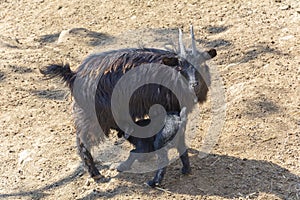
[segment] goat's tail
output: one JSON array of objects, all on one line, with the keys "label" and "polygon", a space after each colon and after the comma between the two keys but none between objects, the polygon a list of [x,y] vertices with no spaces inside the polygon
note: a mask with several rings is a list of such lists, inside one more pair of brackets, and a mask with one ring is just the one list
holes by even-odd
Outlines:
[{"label": "goat's tail", "polygon": [[73,84],[76,77],[76,73],[71,70],[69,64],[61,64],[63,65],[51,64],[53,65],[49,65],[42,68],[40,68],[40,73],[41,73],[47,78],[45,79],[50,79],[54,78],[59,77],[68,85],[71,90],[72,90]]}]

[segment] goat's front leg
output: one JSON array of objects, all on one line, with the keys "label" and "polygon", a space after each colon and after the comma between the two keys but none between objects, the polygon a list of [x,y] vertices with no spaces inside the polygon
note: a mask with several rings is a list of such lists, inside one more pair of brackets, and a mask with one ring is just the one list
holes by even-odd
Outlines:
[{"label": "goat's front leg", "polygon": [[188,155],[188,151],[185,143],[185,139],[184,135],[181,135],[178,140],[178,144],[177,149],[179,153],[181,161],[183,166],[181,171],[183,175],[184,174],[190,174],[191,172],[191,168],[189,159]]},{"label": "goat's front leg", "polygon": [[162,167],[164,168],[159,168],[161,169],[157,170],[155,177],[154,176],[153,180],[148,181],[147,184],[151,187],[155,187],[160,185],[166,172],[166,167]]},{"label": "goat's front leg", "polygon": [[189,159],[188,155],[188,151],[186,150],[181,156],[180,154],[180,158],[183,166],[181,171],[183,175],[184,174],[190,174],[191,172],[191,168]]},{"label": "goat's front leg", "polygon": [[[148,181],[147,184],[152,187],[155,187],[160,185],[163,179],[166,172],[166,166],[168,165],[168,159],[167,150],[162,149],[161,148],[164,146],[165,142],[163,137],[159,137],[159,135],[154,142],[154,151],[161,149],[162,150],[160,150],[157,156],[158,156],[158,165],[159,169],[156,172],[156,174],[153,180]],[[164,165],[165,167],[163,167]]]},{"label": "goat's front leg", "polygon": [[95,163],[91,154],[89,151],[81,141],[79,137],[77,139],[77,144],[78,152],[90,176],[96,181],[97,181],[103,177],[98,170],[95,165]]},{"label": "goat's front leg", "polygon": [[158,156],[158,165],[159,169],[157,170],[154,178],[153,179],[153,180],[148,181],[147,184],[152,187],[155,187],[160,185],[163,179],[166,172],[166,167],[161,167],[163,166],[167,166],[168,162],[167,152],[163,150]]}]

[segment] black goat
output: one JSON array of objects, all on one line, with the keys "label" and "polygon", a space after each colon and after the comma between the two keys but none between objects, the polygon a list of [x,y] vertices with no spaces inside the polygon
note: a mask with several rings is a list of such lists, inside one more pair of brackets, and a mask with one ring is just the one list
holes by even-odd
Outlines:
[{"label": "black goat", "polygon": [[[118,137],[125,137],[129,142],[135,146],[135,149],[132,150],[127,160],[118,166],[118,171],[124,171],[129,170],[131,166],[135,160],[143,161],[149,157],[148,153],[157,151],[158,161],[158,169],[154,178],[150,181],[148,181],[148,186],[154,187],[160,184],[163,178],[166,171],[166,167],[165,167],[168,163],[168,158],[167,154],[169,149],[173,147],[177,148],[183,165],[182,170],[182,174],[187,174],[191,172],[191,169],[188,154],[186,149],[184,133],[186,124],[186,109],[185,107],[181,110],[180,114],[176,113],[168,113],[165,120],[164,126],[158,133],[151,137],[147,138],[140,138],[133,136],[129,135],[122,131],[118,132]],[[151,123],[151,119],[143,119],[136,122],[138,126],[145,126]],[[162,149],[168,145],[169,147]]]},{"label": "black goat", "polygon": [[[57,77],[61,77],[71,90],[74,100],[73,108],[77,138],[78,152],[86,167],[91,177],[96,180],[102,177],[96,167],[90,151],[92,147],[99,144],[109,133],[111,128],[121,132],[123,127],[119,127],[114,117],[112,109],[112,97],[115,87],[119,81],[134,69],[149,70],[146,66],[150,65],[151,73],[135,74],[129,82],[123,85],[123,91],[130,89],[135,88],[135,83],[141,80],[154,78],[163,75],[164,81],[173,85],[180,91],[179,96],[175,95],[172,90],[158,83],[150,83],[137,88],[130,98],[129,105],[129,114],[132,120],[138,119],[142,119],[149,114],[150,108],[157,103],[164,107],[166,112],[180,112],[182,107],[181,103],[178,99],[183,99],[188,101],[195,94],[197,99],[193,101],[193,105],[198,102],[200,103],[205,102],[210,82],[209,68],[204,62],[216,56],[216,50],[212,49],[204,52],[199,52],[195,46],[193,31],[191,31],[192,39],[192,51],[186,51],[182,42],[182,34],[180,30],[179,38],[180,53],[157,49],[149,48],[137,48],[124,49],[94,54],[87,57],[75,72],[71,70],[69,65],[50,65],[44,68],[40,69],[41,73],[50,78]],[[188,87],[177,79],[181,75],[188,80]],[[122,109],[124,102],[120,101],[117,105]],[[159,65],[172,70],[162,70],[158,66]],[[192,107],[187,105],[187,114],[191,111]]]}]

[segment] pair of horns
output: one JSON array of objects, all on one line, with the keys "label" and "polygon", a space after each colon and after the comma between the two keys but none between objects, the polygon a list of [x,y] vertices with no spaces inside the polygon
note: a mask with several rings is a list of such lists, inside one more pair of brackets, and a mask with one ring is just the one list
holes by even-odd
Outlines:
[{"label": "pair of horns", "polygon": [[[179,44],[180,56],[184,58],[186,58],[186,51],[185,47],[183,43],[183,34],[181,29],[179,29]],[[191,24],[190,29],[191,40],[192,50],[192,55],[196,55],[197,50],[195,40],[193,27]]]}]

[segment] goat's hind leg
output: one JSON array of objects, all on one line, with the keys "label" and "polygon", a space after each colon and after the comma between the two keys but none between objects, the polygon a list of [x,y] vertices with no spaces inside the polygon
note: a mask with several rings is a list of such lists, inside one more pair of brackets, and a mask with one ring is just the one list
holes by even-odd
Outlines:
[{"label": "goat's hind leg", "polygon": [[79,137],[77,137],[77,144],[78,152],[90,176],[96,181],[97,181],[104,177],[100,174],[100,173],[98,169],[96,168],[94,160],[90,152],[89,151],[81,141]]}]

